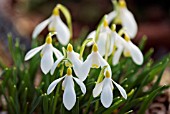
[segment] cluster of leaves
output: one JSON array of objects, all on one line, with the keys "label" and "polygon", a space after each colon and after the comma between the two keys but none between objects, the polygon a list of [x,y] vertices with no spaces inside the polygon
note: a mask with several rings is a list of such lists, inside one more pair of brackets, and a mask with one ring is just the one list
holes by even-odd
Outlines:
[{"label": "cluster of leaves", "polygon": [[[111,66],[112,70],[113,74],[112,78],[117,82],[124,87],[128,95],[128,99],[126,100],[121,97],[119,92],[116,87],[113,91],[114,91],[114,99],[112,105],[107,109],[102,106],[100,102],[100,97],[93,98],[92,91],[95,85],[95,81],[100,73],[100,70],[92,69],[85,83],[87,89],[87,93],[83,96],[78,86],[75,85],[77,96],[76,104],[70,112],[67,111],[63,105],[62,100],[63,91],[60,83],[52,94],[48,95],[47,96],[46,91],[50,83],[57,78],[59,78],[66,70],[56,70],[53,76],[49,75],[51,74],[45,75],[39,72],[39,60],[40,55],[37,55],[32,59],[28,62],[24,62],[24,56],[25,52],[24,48],[20,45],[18,40],[13,42],[11,34],[8,36],[9,48],[10,52],[14,62],[13,66],[9,68],[2,64],[0,66],[3,70],[1,75],[0,73],[0,96],[4,97],[7,105],[3,105],[3,110],[7,110],[9,114],[32,114],[33,112],[39,114],[52,114],[59,113],[63,114],[72,113],[76,114],[93,112],[97,114],[103,113],[106,114],[117,112],[120,114],[127,114],[136,111],[140,114],[144,114],[149,105],[157,95],[161,94],[163,90],[169,88],[169,86],[159,86],[159,83],[162,77],[164,71],[169,62],[169,54],[155,63],[151,58],[152,52],[153,54],[153,49],[151,49],[145,54],[144,58],[145,62],[141,67],[133,63],[133,61],[129,58],[122,58],[117,66]],[[143,38],[139,45],[139,46],[142,51],[147,38]],[[156,77],[156,80],[153,84],[149,89],[144,91],[144,87],[151,83]],[[74,49],[79,52],[80,43],[77,39]],[[39,79],[40,81],[39,85],[35,88],[35,83],[38,74],[41,75]],[[38,44],[35,39],[32,43],[32,47],[36,47]],[[111,56],[108,60],[111,65]],[[59,48],[62,46],[55,45]],[[73,47],[75,43],[73,41]],[[89,51],[87,48],[85,51]],[[65,69],[64,68],[59,69]]]}]

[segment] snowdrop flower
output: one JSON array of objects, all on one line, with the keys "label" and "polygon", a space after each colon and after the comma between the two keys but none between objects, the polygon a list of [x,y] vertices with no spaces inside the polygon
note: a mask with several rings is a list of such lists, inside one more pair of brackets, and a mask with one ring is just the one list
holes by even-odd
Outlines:
[{"label": "snowdrop flower", "polygon": [[40,25],[37,25],[33,32],[32,37],[35,38],[39,35],[42,30],[48,25],[48,28],[50,32],[57,32],[57,35],[56,33],[59,42],[63,45],[67,45],[69,41],[70,37],[70,33],[69,29],[66,25],[61,19],[59,14],[59,10],[57,6],[56,6],[53,11],[53,12],[52,16],[47,19],[39,24]]},{"label": "snowdrop flower", "polygon": [[[108,54],[109,56],[112,52],[112,48],[114,44],[114,37],[113,37],[111,29],[109,28],[107,20],[104,20],[103,26],[101,26],[101,30],[100,31],[98,40],[96,42],[98,46],[98,50],[101,56],[104,56],[105,55],[107,50],[108,50]],[[93,38],[93,41],[88,43],[87,46],[91,46],[95,41],[96,31],[94,31],[90,33],[87,37],[87,39],[92,38]],[[109,47],[106,46],[110,45],[109,46]],[[109,43],[111,44],[108,44]]]},{"label": "snowdrop flower", "polygon": [[112,11],[112,12],[108,14],[107,20],[109,24],[116,18],[120,21],[124,29],[125,27],[126,31],[130,37],[130,38],[134,38],[136,36],[138,27],[137,28],[137,24],[133,15],[127,8],[125,0],[119,0],[118,10],[114,11]]},{"label": "snowdrop flower", "polygon": [[99,96],[100,92],[101,94],[100,98],[101,102],[105,108],[111,107],[109,106],[112,104],[113,100],[113,92],[112,92],[114,88],[113,86],[113,82],[114,83],[116,87],[117,87],[121,94],[125,99],[127,99],[127,95],[126,92],[121,86],[111,79],[111,76],[109,71],[106,71],[104,80],[101,82],[96,84],[95,88],[93,90],[93,97],[95,97]]},{"label": "snowdrop flower", "polygon": [[65,76],[58,79],[57,79],[50,84],[47,91],[47,94],[50,94],[55,88],[60,81],[63,80],[62,85],[64,89],[63,99],[63,103],[67,110],[71,110],[75,104],[76,102],[76,95],[74,87],[74,81],[79,85],[82,92],[84,95],[86,92],[86,88],[83,82],[77,78],[73,77],[72,74],[72,69],[70,68],[67,69],[67,74]]},{"label": "snowdrop flower", "polygon": [[62,55],[62,53],[60,51],[53,47],[52,42],[52,37],[50,32],[47,36],[45,44],[43,44],[43,45],[36,48],[32,49],[27,53],[25,57],[25,61],[29,60],[30,59],[36,54],[40,51],[41,51],[41,66],[40,64],[43,73],[46,74],[49,72],[54,62],[53,56],[53,52],[55,54],[56,58],[60,58]]},{"label": "snowdrop flower", "polygon": [[77,77],[82,81],[84,81],[86,78],[90,70],[90,66],[88,66],[88,62],[86,61],[87,62],[83,62],[82,57],[80,60],[80,55],[78,53],[74,52],[73,47],[71,44],[68,44],[67,49],[67,57],[65,57],[63,56],[58,59],[53,65],[50,72],[51,74],[52,75],[53,75],[56,68],[61,61],[66,58],[70,60],[72,64],[73,69]]},{"label": "snowdrop flower", "polygon": [[86,79],[88,74],[90,70],[90,68],[99,68],[99,67],[103,68],[105,66],[109,66],[104,70],[109,70],[111,73],[111,69],[110,66],[104,58],[103,60],[103,57],[99,54],[98,49],[98,47],[96,43],[94,44],[93,45],[91,54],[89,54],[87,58],[84,62],[81,68],[82,70],[80,71],[84,74],[82,76],[81,74],[81,79],[84,80]]},{"label": "snowdrop flower", "polygon": [[53,75],[56,68],[61,61],[66,58],[70,60],[73,66],[73,69],[75,73],[78,77],[80,76],[79,73],[80,75],[79,71],[82,65],[83,61],[81,59],[80,61],[79,54],[75,52],[74,53],[73,46],[70,44],[68,44],[67,49],[67,57],[62,56],[56,61],[51,69],[50,73],[52,74],[50,75]]},{"label": "snowdrop flower", "polygon": [[132,59],[137,65],[141,65],[143,62],[143,55],[139,48],[131,42],[131,41],[128,35],[126,33],[125,35],[125,39],[124,39],[116,33],[115,36],[116,36],[115,39],[115,44],[117,49],[114,54],[112,62],[114,66],[115,65],[118,64],[120,57],[122,53],[123,52],[124,52],[124,56],[127,57],[132,57]]}]

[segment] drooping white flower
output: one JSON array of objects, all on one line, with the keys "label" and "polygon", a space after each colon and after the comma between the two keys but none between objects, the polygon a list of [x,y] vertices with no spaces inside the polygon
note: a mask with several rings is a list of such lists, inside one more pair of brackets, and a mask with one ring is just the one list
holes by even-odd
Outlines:
[{"label": "drooping white flower", "polygon": [[90,70],[90,68],[99,68],[99,67],[103,68],[105,66],[109,66],[105,69],[108,70],[111,72],[111,69],[109,65],[105,59],[103,59],[103,58],[98,51],[98,47],[96,43],[94,44],[93,45],[91,54],[89,54],[87,58],[83,63],[80,71],[81,73],[80,79],[83,80],[85,80],[87,77]]},{"label": "drooping white flower", "polygon": [[64,90],[63,99],[63,103],[67,110],[71,110],[75,104],[76,102],[76,95],[74,87],[74,81],[79,85],[82,92],[84,95],[86,92],[86,88],[83,82],[77,78],[73,77],[72,74],[72,69],[70,68],[67,69],[67,74],[64,76],[58,79],[57,79],[50,84],[47,90],[47,94],[50,94],[55,88],[60,81],[63,80],[62,87],[63,85]]},{"label": "drooping white flower", "polygon": [[51,17],[50,17],[46,20],[42,22],[38,25],[36,27],[33,32],[32,37],[35,38],[39,35],[42,30],[48,25],[48,28],[50,32],[57,32],[57,35],[56,33],[59,42],[63,45],[67,45],[69,41],[70,37],[70,32],[68,28],[65,23],[61,20],[59,13],[59,10],[57,6],[56,6],[53,11],[53,13]]},{"label": "drooping white flower", "polygon": [[49,72],[54,62],[53,56],[53,52],[55,54],[56,58],[60,58],[62,55],[62,53],[54,47],[53,48],[52,41],[51,33],[50,32],[47,36],[45,44],[43,44],[43,45],[36,48],[32,49],[27,53],[25,57],[25,61],[29,60],[30,59],[36,54],[40,51],[41,51],[41,66],[40,64],[43,73],[46,74]]},{"label": "drooping white flower", "polygon": [[143,55],[139,48],[130,41],[130,39],[126,33],[125,35],[125,39],[124,39],[115,32],[115,37],[116,35],[115,40],[115,45],[117,49],[114,54],[112,62],[114,66],[115,65],[118,64],[120,57],[122,53],[123,52],[124,52],[124,56],[127,57],[132,57],[132,59],[137,65],[141,65],[143,62]]},{"label": "drooping white flower", "polygon": [[112,12],[108,14],[107,18],[109,25],[115,18],[119,19],[119,20],[121,23],[123,27],[123,29],[124,27],[126,31],[130,37],[130,38],[134,38],[136,36],[138,28],[137,25],[136,21],[133,15],[127,8],[125,0],[119,0],[119,2],[118,9],[116,11],[112,11]]},{"label": "drooping white flower", "polygon": [[113,100],[113,87],[114,89],[113,84],[114,83],[116,87],[117,87],[121,94],[125,99],[127,99],[127,95],[126,92],[121,86],[111,79],[110,71],[106,71],[104,80],[101,82],[96,84],[94,89],[93,90],[93,97],[95,97],[99,96],[100,92],[101,93],[100,98],[101,102],[105,108],[111,107],[109,106],[112,104]]},{"label": "drooping white flower", "polygon": [[[67,56],[68,57],[65,57],[70,60],[73,66],[73,69],[75,73],[79,78],[80,74],[80,72],[79,74],[83,61],[79,58],[79,54],[75,52],[74,53],[73,46],[70,44],[68,44],[67,49]],[[61,57],[56,61],[51,69],[51,71],[50,72],[52,76],[54,72],[59,63],[64,59],[66,58],[64,57],[63,55],[62,57]]]},{"label": "drooping white flower", "polygon": [[[98,39],[96,42],[98,46],[98,50],[101,56],[104,56],[106,53],[107,50],[109,52],[107,52],[109,56],[112,52],[112,48],[114,44],[114,37],[110,28],[109,28],[107,20],[105,20],[103,24],[103,26],[101,26],[101,28]],[[87,37],[87,39],[92,38],[93,38],[93,41],[89,42],[87,45],[87,46],[91,46],[95,41],[96,31],[94,31],[90,33]],[[109,47],[106,46],[110,45],[109,46]]]}]

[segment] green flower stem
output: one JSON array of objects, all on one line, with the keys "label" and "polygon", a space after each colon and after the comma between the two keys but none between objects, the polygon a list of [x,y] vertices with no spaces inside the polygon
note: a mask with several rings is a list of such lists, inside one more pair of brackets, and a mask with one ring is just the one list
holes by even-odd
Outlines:
[{"label": "green flower stem", "polygon": [[80,49],[80,54],[79,58],[82,59],[85,48],[87,43],[91,42],[92,40],[93,42],[93,38],[88,38],[90,39],[86,39],[83,43]]},{"label": "green flower stem", "polygon": [[[53,107],[52,114],[55,114],[56,107],[58,100],[60,87],[61,85],[61,83],[59,83],[57,87],[57,88],[54,99],[54,103]],[[60,76],[62,77],[63,76],[64,66],[63,64],[62,67],[60,71]]]}]

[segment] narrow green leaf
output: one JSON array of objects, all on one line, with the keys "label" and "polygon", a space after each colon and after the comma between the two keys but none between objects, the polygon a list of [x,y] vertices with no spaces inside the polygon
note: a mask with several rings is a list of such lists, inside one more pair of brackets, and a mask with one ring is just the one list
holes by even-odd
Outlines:
[{"label": "narrow green leaf", "polygon": [[165,89],[167,89],[167,86],[162,86],[164,87],[160,87],[155,90],[148,95],[146,97],[140,108],[138,112],[138,114],[144,114],[146,110],[152,101],[159,93]]}]

